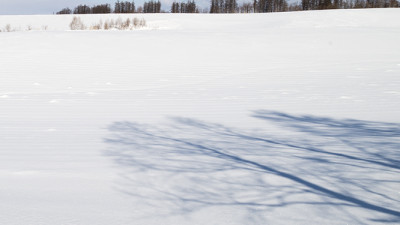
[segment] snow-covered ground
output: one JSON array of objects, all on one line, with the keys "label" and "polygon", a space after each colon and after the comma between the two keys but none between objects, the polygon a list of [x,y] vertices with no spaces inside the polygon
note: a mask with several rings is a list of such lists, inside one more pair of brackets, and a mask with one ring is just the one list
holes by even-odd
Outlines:
[{"label": "snow-covered ground", "polygon": [[287,224],[361,224],[400,223],[400,9],[370,9],[366,10],[343,10],[237,15],[173,15],[169,14],[121,15],[81,15],[81,19],[89,26],[101,20],[138,17],[147,20],[147,28],[129,31],[69,31],[69,24],[74,16],[0,16],[0,29],[4,30],[8,23],[17,32],[0,32],[0,224]]}]

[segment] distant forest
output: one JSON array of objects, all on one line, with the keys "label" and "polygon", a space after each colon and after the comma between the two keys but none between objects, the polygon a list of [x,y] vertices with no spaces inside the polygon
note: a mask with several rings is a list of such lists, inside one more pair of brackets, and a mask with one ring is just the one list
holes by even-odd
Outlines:
[{"label": "distant forest", "polygon": [[202,9],[197,6],[194,0],[189,0],[186,2],[181,2],[175,1],[173,2],[169,11],[161,10],[161,1],[150,1],[144,2],[143,6],[136,7],[134,2],[122,1],[123,2],[118,1],[115,3],[113,9],[110,4],[103,4],[91,6],[85,5],[79,5],[74,8],[75,9],[65,8],[55,14],[95,14],[118,13],[255,13],[278,12],[292,11],[311,10],[338,9],[369,8],[389,8],[400,7],[400,2],[397,0],[301,0],[301,2],[297,3],[288,4],[286,0],[254,0],[238,4],[236,0],[211,0],[209,8]]}]

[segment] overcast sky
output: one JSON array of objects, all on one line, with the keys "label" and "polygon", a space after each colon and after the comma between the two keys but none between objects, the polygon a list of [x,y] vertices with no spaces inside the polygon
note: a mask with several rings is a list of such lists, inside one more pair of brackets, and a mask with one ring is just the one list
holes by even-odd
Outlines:
[{"label": "overcast sky", "polygon": [[[56,0],[0,0],[0,15],[7,15],[44,14],[51,14],[60,10],[66,7],[72,8],[71,9],[80,4],[86,4],[91,6],[97,4],[101,4],[108,3],[113,6],[116,1],[117,0]],[[163,9],[169,9],[171,4],[174,0],[160,0],[162,3]],[[209,0],[196,0],[196,3],[201,7],[208,7]],[[133,2],[138,6],[143,4],[144,0],[136,0]],[[187,0],[180,0],[183,1]]]}]

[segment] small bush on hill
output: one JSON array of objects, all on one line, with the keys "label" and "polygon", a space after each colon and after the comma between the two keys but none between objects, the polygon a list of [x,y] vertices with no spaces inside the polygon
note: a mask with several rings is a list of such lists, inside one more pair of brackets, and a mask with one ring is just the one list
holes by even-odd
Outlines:
[{"label": "small bush on hill", "polygon": [[[104,22],[100,20],[100,22],[96,23],[89,27],[87,27],[91,30],[102,30],[100,29],[107,30],[113,29],[124,30],[129,30],[141,28],[146,26],[146,22],[143,18],[139,19],[135,17],[135,18],[132,19],[128,18],[125,20],[120,19],[122,18],[118,18],[115,22],[113,19],[109,20],[107,20],[103,23]],[[73,30],[86,30],[87,28],[80,18],[78,17],[73,17],[73,19],[70,24],[70,29]]]},{"label": "small bush on hill", "polygon": [[75,17],[74,15],[73,19],[70,24],[70,29],[73,30],[83,30],[87,28],[85,26],[79,17]]}]

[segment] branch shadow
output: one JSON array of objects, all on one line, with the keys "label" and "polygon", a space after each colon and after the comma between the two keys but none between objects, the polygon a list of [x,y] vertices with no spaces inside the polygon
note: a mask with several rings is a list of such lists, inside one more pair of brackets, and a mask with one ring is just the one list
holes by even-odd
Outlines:
[{"label": "branch shadow", "polygon": [[[302,215],[311,219],[320,216],[332,220],[362,224],[374,222],[395,223],[400,222],[399,198],[395,190],[399,191],[400,153],[400,124],[352,120],[341,120],[312,116],[298,116],[272,111],[254,111],[252,116],[270,124],[289,130],[297,131],[296,135],[274,134],[273,130],[268,131],[236,129],[219,124],[208,123],[188,118],[170,118],[167,124],[153,125],[125,122],[117,122],[109,126],[110,136],[104,140],[110,145],[105,154],[112,158],[121,169],[121,179],[118,190],[134,198],[150,208],[157,208],[159,214],[170,215],[182,215],[210,207],[237,207],[248,212],[248,219],[258,219],[262,224],[269,220],[266,214],[287,213],[288,217]],[[328,209],[330,216],[325,215]]]}]

